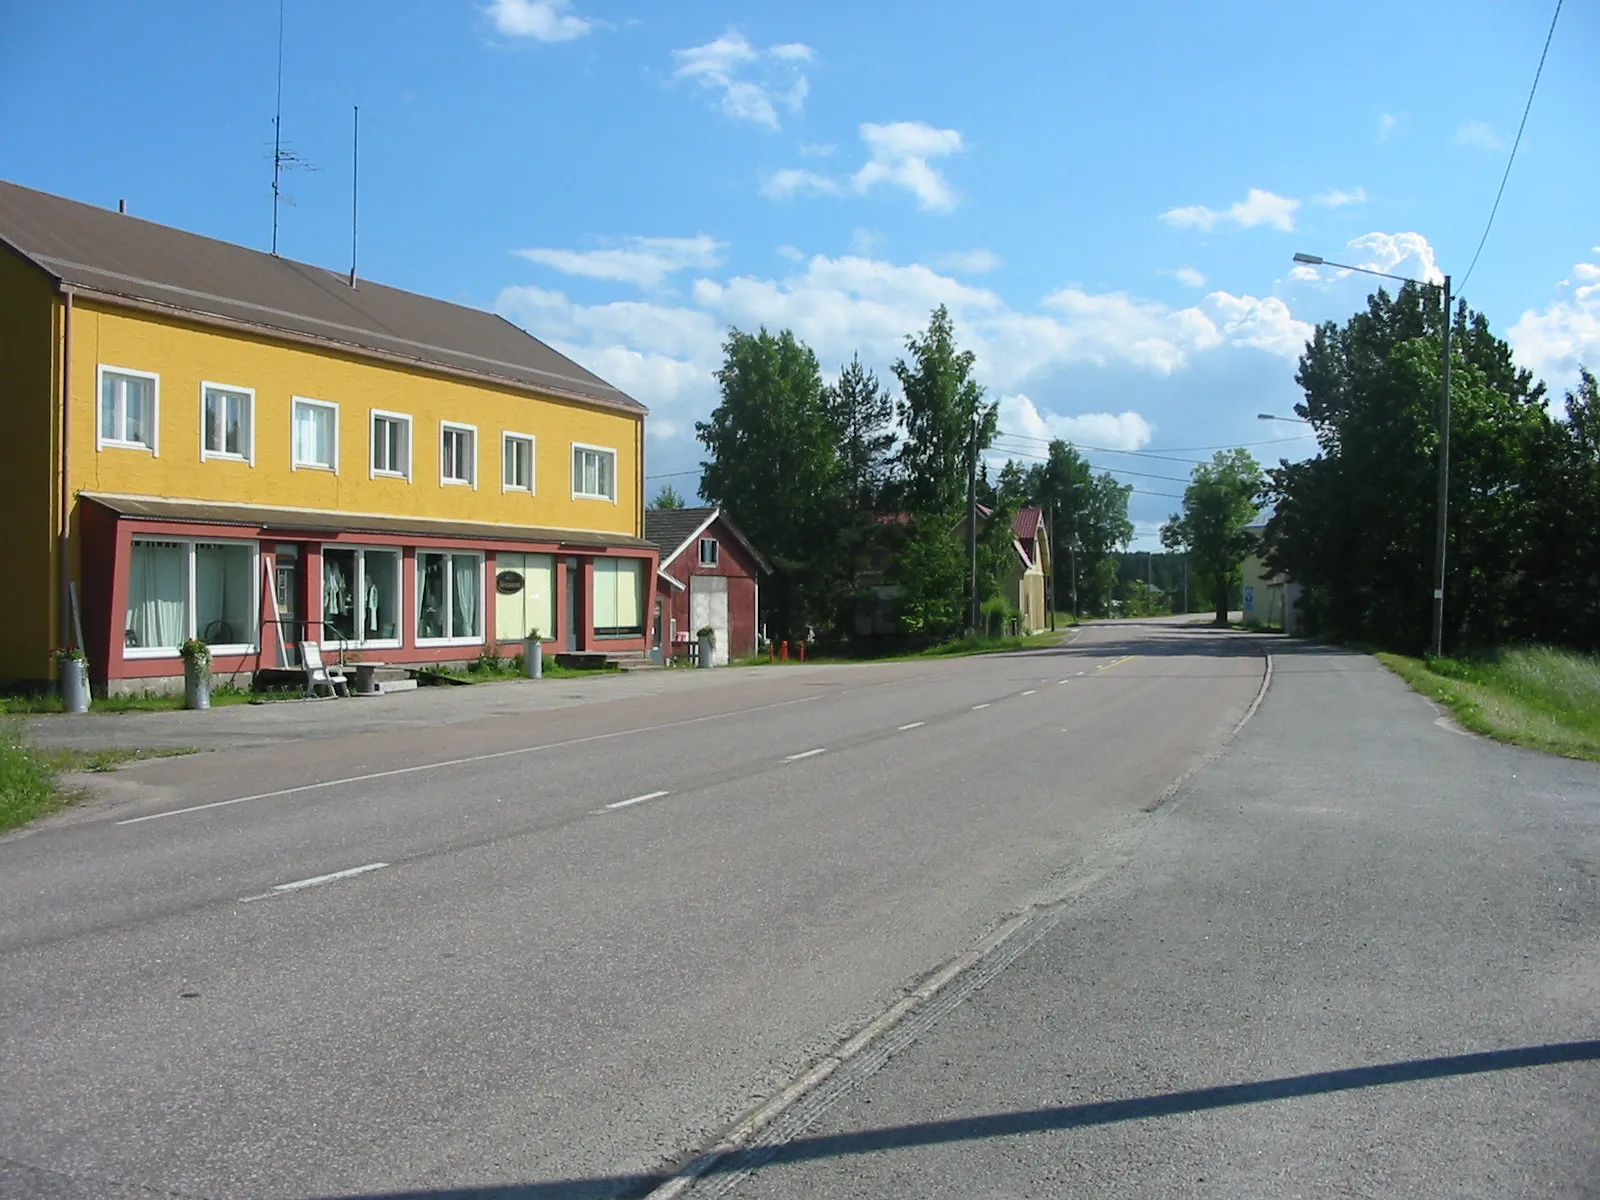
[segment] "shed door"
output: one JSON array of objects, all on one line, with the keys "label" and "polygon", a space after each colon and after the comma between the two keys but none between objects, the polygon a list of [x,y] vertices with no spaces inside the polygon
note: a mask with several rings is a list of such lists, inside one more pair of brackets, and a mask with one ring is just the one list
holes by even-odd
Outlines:
[{"label": "shed door", "polygon": [[690,582],[690,633],[692,638],[701,628],[709,625],[715,630],[716,638],[713,661],[721,666],[729,661],[729,628],[728,579],[724,576],[692,576]]}]

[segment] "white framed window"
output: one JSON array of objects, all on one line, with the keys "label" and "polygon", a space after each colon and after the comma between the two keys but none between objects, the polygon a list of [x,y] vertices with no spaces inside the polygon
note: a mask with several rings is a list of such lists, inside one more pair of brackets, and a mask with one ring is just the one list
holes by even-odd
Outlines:
[{"label": "white framed window", "polygon": [[534,457],[535,453],[535,440],[533,436],[508,432],[503,432],[503,491],[515,490],[533,493],[535,489]]},{"label": "white framed window", "polygon": [[254,414],[255,394],[253,389],[206,382],[201,383],[202,459],[217,458],[254,462]]},{"label": "white framed window", "polygon": [[698,543],[699,565],[707,567],[716,567],[719,563],[719,542],[713,538],[701,538]]},{"label": "white framed window", "polygon": [[440,480],[442,485],[461,485],[477,487],[476,427],[445,422],[441,422],[440,449]]},{"label": "white framed window", "polygon": [[370,470],[372,477],[395,477],[410,480],[412,468],[412,419],[410,415],[373,409],[371,413],[371,455]]},{"label": "white framed window", "polygon": [[616,453],[614,449],[573,442],[572,481],[572,498],[600,499],[616,502]]},{"label": "white framed window", "polygon": [[594,561],[593,580],[593,625],[596,636],[635,636],[643,633],[642,598],[644,561],[634,558],[597,557]]},{"label": "white framed window", "polygon": [[322,623],[320,640],[352,647],[397,648],[402,644],[401,613],[401,553],[397,548],[324,546],[322,554]]},{"label": "white framed window", "polygon": [[339,454],[339,405],[336,403],[294,396],[292,406],[292,468],[329,470],[337,473]]},{"label": "white framed window", "polygon": [[417,589],[418,611],[416,645],[478,644],[483,641],[483,555],[469,552],[419,551],[416,556],[418,577]]},{"label": "white framed window", "polygon": [[254,653],[257,647],[259,546],[255,542],[167,540],[135,539],[131,545],[123,656],[130,658],[176,657],[182,642],[191,637],[207,642],[218,655]]},{"label": "white framed window", "polygon": [[99,410],[97,448],[109,447],[143,449],[155,454],[158,450],[159,376],[153,373],[102,365],[98,369]]}]

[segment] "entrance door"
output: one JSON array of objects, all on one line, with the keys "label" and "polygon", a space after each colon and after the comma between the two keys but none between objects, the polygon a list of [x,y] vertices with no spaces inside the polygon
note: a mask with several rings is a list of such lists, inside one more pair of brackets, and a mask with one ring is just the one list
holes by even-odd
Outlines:
[{"label": "entrance door", "polygon": [[582,590],[580,585],[581,569],[580,559],[568,558],[566,572],[565,647],[568,652],[578,651],[578,632],[581,620],[579,605]]},{"label": "entrance door", "polygon": [[728,579],[724,576],[692,576],[690,582],[690,635],[695,637],[700,629],[709,626],[715,631],[714,663],[721,666],[729,661],[729,630]]},{"label": "entrance door", "polygon": [[538,629],[542,640],[557,641],[553,612],[554,593],[553,588],[554,560],[550,555],[510,553],[502,552],[496,556],[494,640],[503,643],[521,643],[532,629]]},{"label": "entrance door", "polygon": [[275,546],[274,597],[276,604],[277,631],[282,667],[296,668],[301,665],[299,644],[303,631],[299,628],[300,610],[300,548],[298,544],[288,543]]}]

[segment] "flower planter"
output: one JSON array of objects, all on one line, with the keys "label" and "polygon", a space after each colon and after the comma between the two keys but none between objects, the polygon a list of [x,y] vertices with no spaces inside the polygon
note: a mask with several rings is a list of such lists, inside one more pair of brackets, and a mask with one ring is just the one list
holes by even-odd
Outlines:
[{"label": "flower planter", "polygon": [[185,689],[185,708],[191,710],[208,710],[211,706],[211,676],[209,664],[195,659],[186,659],[184,667]]},{"label": "flower planter", "polygon": [[526,640],[524,644],[524,672],[526,677],[530,679],[542,679],[543,643],[541,639],[534,637]]},{"label": "flower planter", "polygon": [[708,669],[714,667],[715,645],[714,635],[704,634],[698,637],[697,667]]},{"label": "flower planter", "polygon": [[80,714],[88,712],[90,704],[90,694],[86,660],[80,659],[65,659],[59,661],[59,689],[64,712]]}]

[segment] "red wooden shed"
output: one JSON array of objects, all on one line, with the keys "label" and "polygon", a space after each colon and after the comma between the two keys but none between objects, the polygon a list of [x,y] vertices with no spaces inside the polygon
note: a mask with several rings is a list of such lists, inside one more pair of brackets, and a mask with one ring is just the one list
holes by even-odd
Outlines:
[{"label": "red wooden shed", "polygon": [[700,627],[711,626],[716,632],[715,663],[756,654],[759,613],[759,577],[772,571],[769,564],[719,507],[646,510],[645,539],[660,548],[656,615],[657,644],[667,646],[669,653],[686,653]]}]

